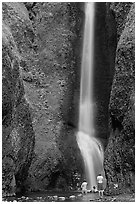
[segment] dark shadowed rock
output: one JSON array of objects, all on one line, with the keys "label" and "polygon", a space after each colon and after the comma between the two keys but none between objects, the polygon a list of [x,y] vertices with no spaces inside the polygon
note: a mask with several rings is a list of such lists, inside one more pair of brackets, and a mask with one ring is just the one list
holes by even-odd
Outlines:
[{"label": "dark shadowed rock", "polygon": [[[127,190],[134,191],[135,161],[135,123],[134,119],[135,105],[135,92],[134,94],[135,86],[134,87],[135,79],[135,18],[134,3],[126,4],[128,9],[123,13],[128,15],[123,16],[120,12],[121,8],[125,9],[125,4],[120,2],[118,7],[112,4],[112,6],[117,15],[121,15],[121,21],[124,17],[124,25],[119,24],[120,20],[119,17],[117,22],[119,27],[118,28],[120,35],[117,47],[116,55],[115,72],[110,100],[110,105],[109,109],[110,113],[110,121],[111,133],[105,154],[105,169],[108,183],[106,193],[112,194],[116,193],[120,193]],[[130,5],[130,11],[129,9]]]},{"label": "dark shadowed rock", "polygon": [[94,108],[95,116],[94,120],[96,136],[97,138],[105,140],[106,142],[109,135],[108,122],[109,119],[108,114],[108,110],[110,95],[114,72],[115,62],[115,54],[117,42],[117,33],[115,21],[112,11],[112,10],[108,9],[106,3],[102,2],[98,2],[96,3],[95,4],[95,8],[94,37],[94,60],[93,81],[93,94]]}]

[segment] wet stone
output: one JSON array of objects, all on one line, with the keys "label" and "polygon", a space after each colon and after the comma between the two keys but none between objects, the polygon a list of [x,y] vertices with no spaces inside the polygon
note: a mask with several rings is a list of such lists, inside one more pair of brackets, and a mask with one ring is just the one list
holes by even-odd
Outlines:
[{"label": "wet stone", "polygon": [[82,194],[78,194],[77,197],[82,197]]},{"label": "wet stone", "polygon": [[72,200],[73,200],[77,197],[75,195],[71,195],[69,198]]},{"label": "wet stone", "polygon": [[65,197],[59,197],[60,202],[61,201],[64,201],[65,199]]},{"label": "wet stone", "polygon": [[54,198],[51,196],[46,197],[49,199],[47,200],[52,200]]},{"label": "wet stone", "polygon": [[54,201],[55,200],[58,200],[58,196],[54,195],[56,196],[53,196]]}]

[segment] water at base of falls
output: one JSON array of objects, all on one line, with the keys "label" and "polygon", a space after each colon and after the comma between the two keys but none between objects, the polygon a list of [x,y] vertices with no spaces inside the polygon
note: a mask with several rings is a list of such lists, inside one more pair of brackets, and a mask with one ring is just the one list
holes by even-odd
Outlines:
[{"label": "water at base of falls", "polygon": [[102,147],[100,143],[95,137],[91,137],[91,136],[83,132],[79,131],[77,134],[77,142],[84,160],[85,167],[86,173],[86,179],[88,182],[88,189],[92,190],[93,186],[97,186],[96,176],[100,173],[104,176],[103,163],[103,159],[104,155]]}]

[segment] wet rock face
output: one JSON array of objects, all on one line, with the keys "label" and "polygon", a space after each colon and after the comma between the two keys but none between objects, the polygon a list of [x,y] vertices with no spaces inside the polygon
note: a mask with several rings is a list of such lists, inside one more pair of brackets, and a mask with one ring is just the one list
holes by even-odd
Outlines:
[{"label": "wet rock face", "polygon": [[[115,5],[112,2],[111,7],[118,18],[116,16],[117,24],[117,28],[120,34],[117,47],[116,55],[115,72],[111,94],[110,101],[109,109],[110,115],[110,121],[111,133],[105,154],[105,167],[108,184],[106,192],[110,194],[119,193],[126,190],[134,191],[135,160],[135,123],[134,117],[135,107],[135,94],[134,92],[135,88],[134,86],[135,76],[135,18],[134,3],[120,3]],[[121,9],[125,13],[120,14]],[[121,23],[123,18],[124,20],[122,25]],[[119,186],[115,187],[117,183]]]},{"label": "wet rock face", "polygon": [[[2,145],[3,149],[2,154],[2,168],[3,190],[3,195],[13,195],[19,188],[23,187],[23,183],[27,176],[28,169],[31,162],[34,145],[34,135],[30,113],[29,106],[24,97],[24,93],[25,95],[23,84],[20,75],[20,60],[22,56],[21,53],[26,52],[27,47],[26,43],[22,49],[21,44],[23,40],[25,37],[22,31],[25,32],[24,27],[27,27],[27,23],[24,23],[25,19],[23,17],[26,11],[24,6],[20,4],[16,3],[3,3],[3,11],[2,44],[2,85],[2,131],[3,135],[2,140]],[[24,40],[27,44],[27,39]]]},{"label": "wet rock face", "polygon": [[[24,75],[24,86],[27,100],[32,108],[33,116],[33,126],[35,133],[35,157],[32,162],[29,172],[28,181],[26,184],[30,190],[36,190],[55,187],[60,188],[64,188],[73,183],[73,177],[76,171],[83,171],[79,161],[81,158],[79,150],[77,146],[75,134],[77,126],[78,114],[78,110],[77,106],[79,97],[79,78],[80,66],[79,68],[80,60],[80,45],[82,25],[82,17],[83,13],[82,8],[82,4],[72,3],[52,3],[44,2],[33,4],[25,3],[25,5],[28,10],[35,32],[35,36],[34,40],[36,55],[32,64],[29,68],[31,74],[25,73]],[[32,80],[32,75],[34,76]]]}]

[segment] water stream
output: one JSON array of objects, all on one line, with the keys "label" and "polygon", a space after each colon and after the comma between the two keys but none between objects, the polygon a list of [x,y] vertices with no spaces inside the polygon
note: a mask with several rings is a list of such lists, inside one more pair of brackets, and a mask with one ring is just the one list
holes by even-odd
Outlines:
[{"label": "water stream", "polygon": [[89,2],[91,3],[86,3],[85,8],[85,26],[84,30],[83,51],[82,59],[81,72],[81,80],[80,95],[79,116],[79,127],[77,135],[77,142],[82,154],[85,165],[85,168],[86,178],[88,182],[88,188],[91,189],[95,186],[97,185],[96,180],[97,175],[101,172],[104,176],[103,163],[103,159],[104,155],[102,146],[100,142],[96,139],[96,131],[94,127],[94,119],[95,115],[94,111],[95,107],[95,103],[93,97],[93,88],[92,90],[93,84],[92,85],[93,79],[93,69],[94,55],[93,51],[94,45],[94,3]]}]

